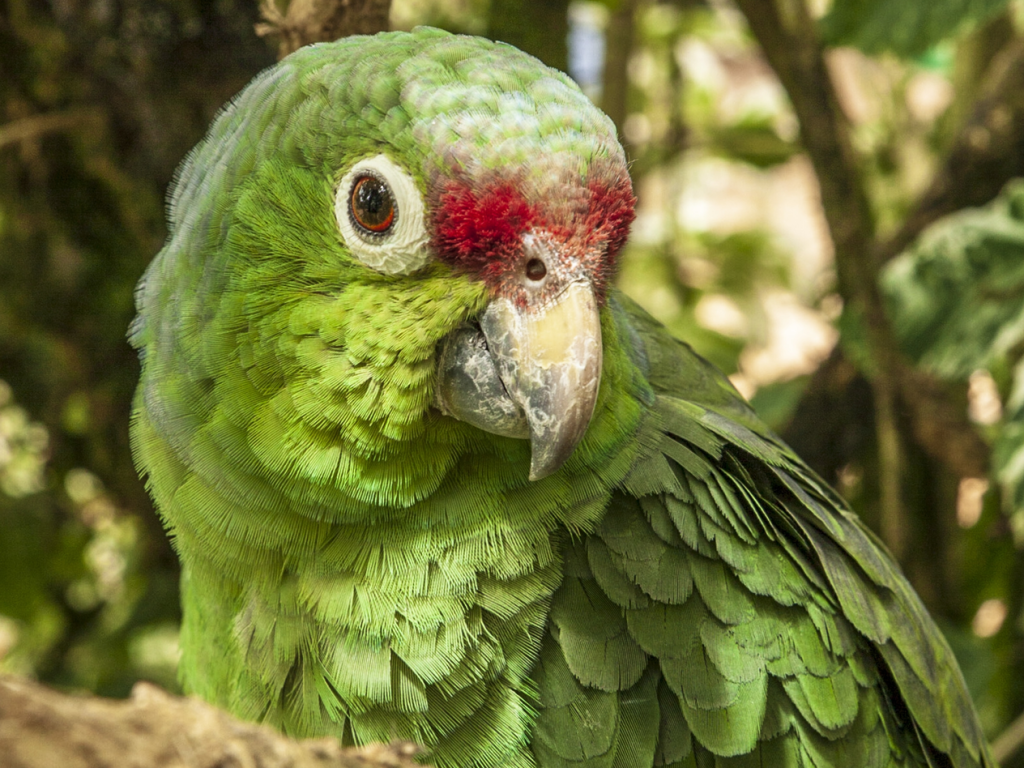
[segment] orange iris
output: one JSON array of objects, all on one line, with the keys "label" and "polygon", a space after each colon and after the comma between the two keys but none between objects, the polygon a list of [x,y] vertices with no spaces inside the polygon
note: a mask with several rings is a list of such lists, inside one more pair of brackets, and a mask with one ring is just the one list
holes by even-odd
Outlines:
[{"label": "orange iris", "polygon": [[391,190],[383,180],[371,175],[366,175],[359,178],[353,186],[350,205],[352,217],[355,223],[371,233],[384,233],[391,227],[395,218],[395,204]]}]

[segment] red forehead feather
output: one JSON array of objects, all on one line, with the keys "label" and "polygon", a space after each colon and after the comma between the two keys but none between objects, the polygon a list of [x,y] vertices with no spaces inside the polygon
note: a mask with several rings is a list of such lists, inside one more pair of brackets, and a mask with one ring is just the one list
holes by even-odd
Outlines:
[{"label": "red forehead feather", "polygon": [[613,183],[599,177],[589,181],[588,186],[591,198],[587,219],[582,225],[582,230],[589,233],[588,240],[591,243],[602,241],[607,243],[606,253],[610,264],[617,253],[625,243],[629,233],[630,226],[635,218],[635,199],[628,178],[618,179]]},{"label": "red forehead feather", "polygon": [[433,245],[441,257],[450,263],[478,272],[485,278],[499,273],[519,249],[522,234],[539,220],[536,208],[528,204],[512,183],[502,182],[487,186],[481,193],[462,183],[451,181],[443,188],[435,206]]},{"label": "red forehead feather", "polygon": [[[585,257],[585,267],[600,294],[613,271],[614,257],[626,240],[634,214],[635,199],[627,176],[617,174],[612,179],[599,174],[587,182],[586,204],[581,212],[579,205],[559,207],[559,200],[547,199],[538,204],[528,202],[515,184],[506,180],[498,180],[482,185],[472,185],[461,179],[447,181],[435,198],[433,208],[433,247],[444,261],[476,273],[486,280],[499,280],[506,271],[517,263],[523,234],[532,228],[546,230],[576,256]],[[606,246],[595,251],[594,245]]]}]

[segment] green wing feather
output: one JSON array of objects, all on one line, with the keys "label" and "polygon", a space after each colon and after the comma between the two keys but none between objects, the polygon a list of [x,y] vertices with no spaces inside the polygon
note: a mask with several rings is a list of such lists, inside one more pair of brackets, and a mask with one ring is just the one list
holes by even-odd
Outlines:
[{"label": "green wing feather", "polygon": [[631,354],[655,393],[637,438],[644,451],[619,486],[595,532],[566,544],[564,581],[554,596],[537,684],[541,699],[533,752],[542,766],[801,766],[821,768],[828,766],[994,766],[951,649],[882,545],[814,474],[760,422],[723,376],[624,297],[615,294],[609,304],[621,334],[637,348]]}]

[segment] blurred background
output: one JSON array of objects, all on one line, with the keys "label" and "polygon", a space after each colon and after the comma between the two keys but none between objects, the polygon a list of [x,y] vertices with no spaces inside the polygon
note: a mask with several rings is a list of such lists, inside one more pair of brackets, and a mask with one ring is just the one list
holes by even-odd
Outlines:
[{"label": "blurred background", "polygon": [[[996,738],[1024,709],[1024,186],[1024,72],[1024,2],[1003,0],[473,0],[392,0],[391,28],[427,25],[509,41],[570,74],[615,121],[629,156],[640,208],[618,284],[681,338],[726,371],[757,409],[888,543],[955,649],[989,735]],[[132,465],[127,429],[138,365],[124,337],[133,313],[133,286],[164,240],[164,195],[175,169],[220,107],[278,53],[255,0],[0,0],[0,671],[29,675],[60,687],[122,697],[141,678],[176,690],[177,562]],[[1020,749],[1005,765],[1024,765]]]}]

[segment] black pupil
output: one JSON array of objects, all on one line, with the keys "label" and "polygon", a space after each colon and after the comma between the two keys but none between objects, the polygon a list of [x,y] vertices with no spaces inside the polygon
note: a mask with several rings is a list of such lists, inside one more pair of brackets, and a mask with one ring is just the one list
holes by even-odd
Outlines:
[{"label": "black pupil", "polygon": [[536,258],[531,258],[526,265],[526,275],[530,280],[538,281],[544,278],[546,274],[546,267],[543,261]]},{"label": "black pupil", "polygon": [[393,205],[391,194],[387,185],[380,180],[373,177],[366,177],[357,183],[354,193],[353,205],[356,218],[359,223],[368,228],[376,228],[386,224],[392,213]]}]

